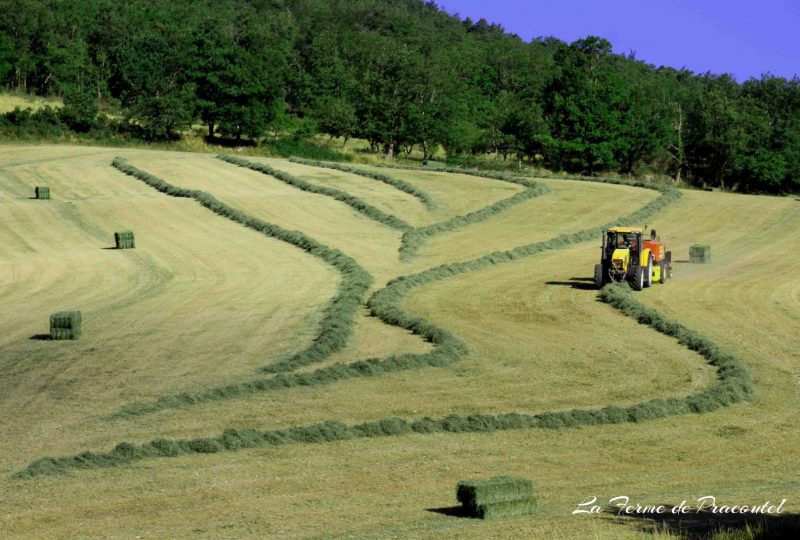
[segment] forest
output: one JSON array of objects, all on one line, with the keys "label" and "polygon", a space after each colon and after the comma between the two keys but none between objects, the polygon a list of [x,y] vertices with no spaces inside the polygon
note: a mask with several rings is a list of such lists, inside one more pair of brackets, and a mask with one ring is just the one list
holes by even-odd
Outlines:
[{"label": "forest", "polygon": [[45,138],[65,132],[101,137],[111,132],[142,141],[176,141],[190,126],[201,124],[209,140],[257,144],[269,137],[310,138],[319,134],[367,141],[371,150],[391,158],[416,150],[426,159],[441,151],[452,162],[476,156],[494,156],[503,161],[580,174],[664,175],[678,182],[747,192],[780,194],[800,191],[800,80],[767,75],[741,83],[727,75],[648,65],[633,54],[615,54],[608,40],[593,35],[569,44],[549,36],[525,41],[484,20],[463,19],[422,0],[48,0],[4,0],[0,2],[0,84],[5,92],[63,98],[62,109],[14,110],[0,116],[0,134],[6,137],[32,133]]}]

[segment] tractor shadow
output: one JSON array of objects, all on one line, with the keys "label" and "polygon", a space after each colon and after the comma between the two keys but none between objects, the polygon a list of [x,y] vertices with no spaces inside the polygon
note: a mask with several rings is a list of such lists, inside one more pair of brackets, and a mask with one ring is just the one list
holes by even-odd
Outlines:
[{"label": "tractor shadow", "polygon": [[567,281],[549,281],[545,282],[546,285],[557,286],[568,286],[578,290],[598,290],[594,283],[594,278],[572,277]]},{"label": "tractor shadow", "polygon": [[604,509],[604,513],[614,515],[613,521],[618,524],[628,526],[632,524],[640,531],[649,534],[666,532],[687,540],[710,540],[722,532],[725,538],[745,538],[754,540],[781,539],[795,539],[800,537],[800,514],[790,514],[771,515],[765,514],[723,514],[706,511],[696,511],[686,514],[672,514],[673,505],[664,505],[666,512],[662,514],[650,513],[641,513],[619,514],[619,509],[613,507]]}]

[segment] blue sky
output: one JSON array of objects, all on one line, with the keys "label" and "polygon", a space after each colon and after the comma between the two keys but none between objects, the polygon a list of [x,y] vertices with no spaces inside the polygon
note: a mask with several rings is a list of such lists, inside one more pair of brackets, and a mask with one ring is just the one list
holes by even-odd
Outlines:
[{"label": "blue sky", "polygon": [[590,35],[597,35],[609,39],[617,53],[635,52],[637,58],[657,66],[685,67],[695,72],[730,73],[740,82],[767,72],[788,78],[800,73],[800,1],[782,0],[743,1],[739,0],[495,0],[436,0],[437,4],[448,12],[476,20],[484,18],[527,40],[541,36],[552,36],[568,42]]}]

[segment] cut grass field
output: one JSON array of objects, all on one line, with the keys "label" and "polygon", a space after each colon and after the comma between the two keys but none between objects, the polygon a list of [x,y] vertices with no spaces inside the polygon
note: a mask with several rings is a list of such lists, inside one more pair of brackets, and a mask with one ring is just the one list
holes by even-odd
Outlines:
[{"label": "cut grass field", "polygon": [[[600,225],[644,206],[659,194],[638,188],[556,180],[542,181],[551,191],[472,225],[431,238],[414,258],[399,261],[400,233],[329,197],[302,191],[268,176],[203,155],[91,148],[0,147],[0,371],[0,405],[6,436],[0,442],[0,529],[4,536],[311,537],[639,537],[641,523],[620,524],[608,516],[572,516],[571,511],[590,494],[606,500],[620,494],[648,504],[676,504],[708,493],[729,504],[754,504],[788,497],[787,512],[798,513],[799,480],[783,471],[797,469],[800,408],[800,279],[794,247],[800,228],[800,207],[795,200],[689,191],[649,219],[680,261],[694,242],[714,245],[712,265],[675,264],[675,280],[635,294],[638,300],[706,336],[740,358],[755,382],[755,398],[708,413],[583,428],[423,434],[270,447],[137,461],[120,468],[98,468],[20,481],[11,477],[40,456],[110,451],[118,442],[218,436],[226,427],[269,430],[334,420],[350,425],[394,416],[410,420],[454,414],[561,411],[684,396],[715,384],[715,370],[699,355],[600,302],[588,283],[599,243],[594,240],[463,273],[417,287],[402,301],[403,309],[455,334],[470,350],[456,363],[203,403],[134,418],[104,419],[120,406],[182,391],[196,391],[252,378],[259,368],[308,346],[341,279],[333,267],[300,250],[218,216],[190,200],[169,197],[109,166],[114,155],[178,187],[202,190],[253,217],[303,233],[350,256],[376,279],[370,292],[380,290],[392,278]],[[341,189],[418,227],[472,212],[519,192],[521,187],[474,176],[374,168],[426,191],[437,205],[430,211],[416,198],[371,178],[279,160],[251,158],[315,184]],[[430,510],[455,506],[454,488],[459,479],[512,475],[533,480],[540,506],[536,517],[486,524]],[[403,329],[384,324],[361,309],[355,316],[353,333],[342,351],[300,372],[365,358],[430,351],[432,347]],[[63,308],[83,311],[83,336],[79,342],[50,342],[29,337],[47,332],[48,315]],[[114,230],[136,230],[136,250],[112,251]],[[31,185],[50,185],[54,200],[33,201]]]},{"label": "cut grass field", "polygon": [[59,108],[63,107],[63,100],[59,98],[45,98],[26,94],[22,95],[0,92],[0,115],[12,111],[16,108],[38,110],[47,106],[55,108]]}]

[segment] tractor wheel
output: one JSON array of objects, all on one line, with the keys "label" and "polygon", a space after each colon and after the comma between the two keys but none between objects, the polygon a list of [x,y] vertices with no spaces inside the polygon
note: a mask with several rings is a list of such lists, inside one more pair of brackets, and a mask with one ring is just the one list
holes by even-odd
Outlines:
[{"label": "tractor wheel", "polygon": [[645,279],[644,282],[644,287],[650,287],[652,284],[652,279],[653,263],[652,256],[648,256],[648,263],[646,269]]},{"label": "tractor wheel", "polygon": [[645,267],[639,266],[634,270],[633,278],[631,284],[634,290],[640,291],[644,288],[645,280]]},{"label": "tractor wheel", "polygon": [[666,274],[666,270],[667,271],[665,262],[663,260],[659,263],[660,271],[660,277],[659,281],[660,285],[665,283],[667,278]]},{"label": "tractor wheel", "polygon": [[594,274],[595,284],[598,289],[602,288],[605,283],[603,268],[603,264],[595,264],[595,270]]}]

